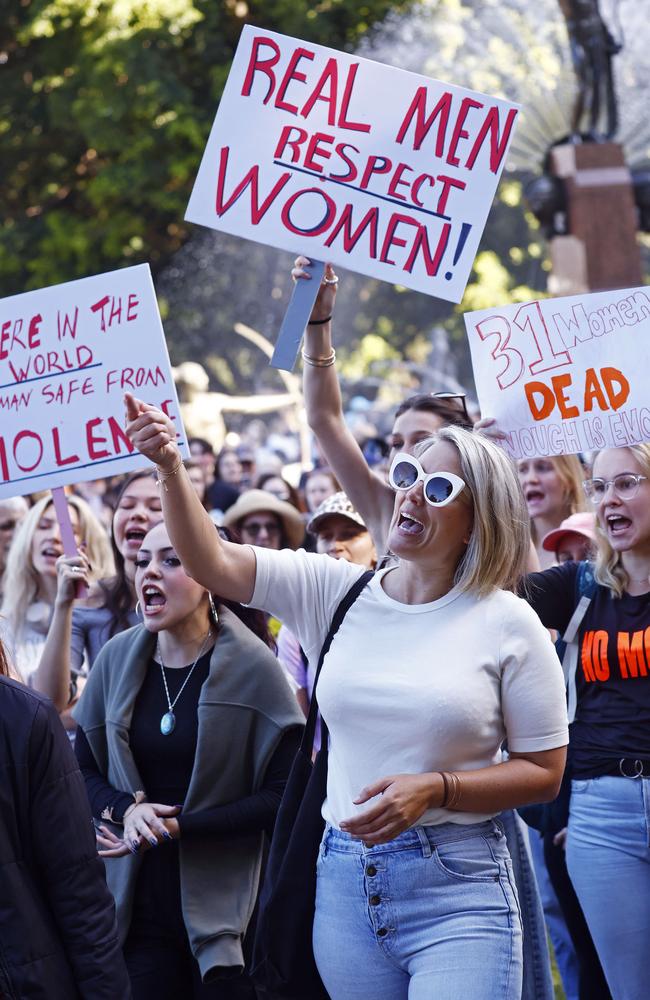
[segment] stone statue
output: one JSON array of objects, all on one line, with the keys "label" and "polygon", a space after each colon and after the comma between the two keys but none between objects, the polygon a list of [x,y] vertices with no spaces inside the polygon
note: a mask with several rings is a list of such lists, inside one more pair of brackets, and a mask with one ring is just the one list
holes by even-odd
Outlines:
[{"label": "stone statue", "polygon": [[181,411],[185,427],[189,436],[199,436],[208,440],[218,452],[223,445],[226,433],[226,427],[223,414],[227,412],[251,415],[274,412],[280,409],[294,408],[301,403],[301,398],[290,392],[278,394],[235,396],[209,391],[209,376],[203,367],[195,362],[184,362],[171,370],[178,391]]},{"label": "stone statue", "polygon": [[[616,132],[618,123],[617,106],[613,74],[612,59],[623,47],[613,38],[599,11],[598,0],[558,0],[567,23],[572,59],[579,86],[579,90],[572,116],[572,141],[578,141],[582,138],[598,142],[612,139]],[[600,127],[601,116],[604,112],[605,129]]]}]

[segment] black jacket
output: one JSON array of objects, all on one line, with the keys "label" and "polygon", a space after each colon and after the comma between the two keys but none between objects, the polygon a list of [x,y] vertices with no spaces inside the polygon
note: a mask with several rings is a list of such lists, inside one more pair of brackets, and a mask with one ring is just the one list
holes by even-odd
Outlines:
[{"label": "black jacket", "polygon": [[16,1000],[129,1000],[131,991],[117,935],[114,904],[105,882],[103,863],[98,857],[91,815],[83,781],[67,737],[51,702],[14,681],[0,676],[0,998]]}]

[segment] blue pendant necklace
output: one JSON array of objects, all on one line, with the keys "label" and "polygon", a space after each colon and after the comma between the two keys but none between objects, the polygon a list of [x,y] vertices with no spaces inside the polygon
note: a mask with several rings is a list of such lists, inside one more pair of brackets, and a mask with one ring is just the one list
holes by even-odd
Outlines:
[{"label": "blue pendant necklace", "polygon": [[176,718],[173,710],[181,695],[206,647],[208,641],[212,634],[211,628],[209,629],[196,658],[190,669],[186,678],[173,701],[171,701],[165,672],[165,667],[160,653],[159,642],[157,642],[156,651],[156,657],[159,661],[168,705],[168,711],[161,717],[160,724],[160,731],[163,736],[167,736],[172,734],[176,726]]}]

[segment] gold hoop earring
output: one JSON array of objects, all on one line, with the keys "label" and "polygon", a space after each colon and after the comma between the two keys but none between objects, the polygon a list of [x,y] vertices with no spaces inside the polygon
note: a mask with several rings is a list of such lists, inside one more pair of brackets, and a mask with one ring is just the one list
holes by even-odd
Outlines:
[{"label": "gold hoop earring", "polygon": [[219,619],[216,607],[211,593],[208,592],[208,596],[210,612],[212,616],[215,627],[219,624]]}]

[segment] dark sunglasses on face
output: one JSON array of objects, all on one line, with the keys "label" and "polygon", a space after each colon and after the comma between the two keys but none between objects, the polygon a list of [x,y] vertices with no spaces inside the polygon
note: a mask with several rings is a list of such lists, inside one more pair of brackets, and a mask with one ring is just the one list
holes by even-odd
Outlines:
[{"label": "dark sunglasses on face", "polygon": [[398,453],[393,460],[389,474],[389,483],[396,490],[407,490],[411,488],[420,480],[423,484],[423,494],[426,502],[435,507],[443,507],[452,502],[466,486],[465,482],[455,474],[444,471],[440,471],[429,474],[425,473],[418,461],[407,453]]},{"label": "dark sunglasses on face", "polygon": [[276,522],[251,522],[241,526],[242,533],[246,533],[255,538],[264,530],[270,536],[278,536],[282,530]]}]

